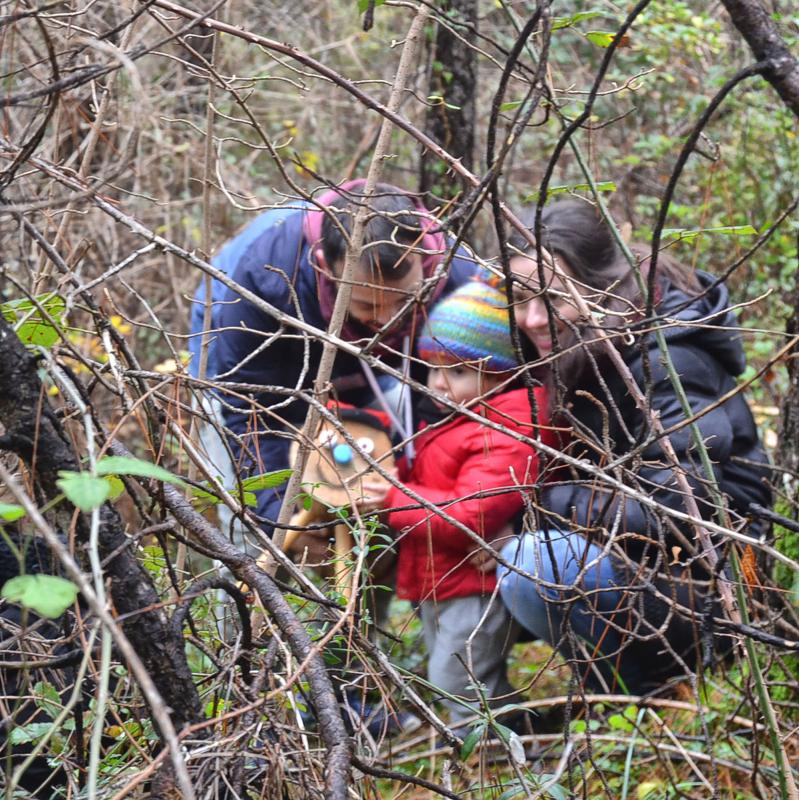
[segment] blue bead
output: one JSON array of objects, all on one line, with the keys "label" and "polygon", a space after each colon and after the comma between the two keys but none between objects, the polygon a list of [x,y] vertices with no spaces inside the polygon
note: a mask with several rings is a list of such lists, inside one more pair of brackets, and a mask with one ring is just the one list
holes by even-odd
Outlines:
[{"label": "blue bead", "polygon": [[335,463],[342,465],[347,465],[353,461],[353,452],[351,447],[348,444],[340,443],[333,448],[332,453]]}]

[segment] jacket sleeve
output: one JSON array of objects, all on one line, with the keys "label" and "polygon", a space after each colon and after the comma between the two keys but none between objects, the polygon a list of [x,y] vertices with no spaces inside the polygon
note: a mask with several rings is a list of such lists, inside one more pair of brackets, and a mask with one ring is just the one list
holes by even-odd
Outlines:
[{"label": "jacket sleeve", "polygon": [[[405,483],[408,488],[487,540],[491,540],[507,522],[513,518],[523,506],[522,489],[492,494],[492,490],[515,486],[511,471],[519,482],[537,478],[537,457],[533,448],[504,434],[493,432],[487,436],[485,428],[480,428],[469,436],[468,451],[462,459],[454,485],[448,490],[418,484],[411,479]],[[387,498],[387,507],[394,508],[416,506],[408,509],[389,511],[388,524],[393,530],[407,530],[406,536],[426,538],[431,535],[437,545],[459,553],[474,549],[474,541],[433,511],[419,507],[418,502],[394,487]]]},{"label": "jacket sleeve", "polygon": [[[296,388],[303,381],[302,364],[308,361],[301,338],[282,335],[281,327],[275,319],[229,289],[219,313],[220,327],[217,343],[218,380],[259,385],[264,389],[246,397],[241,392],[221,393],[224,421],[227,428],[237,474],[246,475],[287,468],[289,464],[289,440],[281,436],[287,420],[294,424],[301,423],[307,409],[297,401],[287,402],[287,393],[279,390]],[[234,280],[280,310],[296,316],[290,282],[300,256],[300,239],[296,238],[293,246],[275,246],[272,230],[268,230],[247,249],[233,273]],[[256,514],[262,518],[264,530],[269,534],[282,502],[283,489],[257,492]]]},{"label": "jacket sleeve", "polygon": [[[639,533],[656,539],[662,524],[656,512],[627,495],[603,486],[600,479],[572,484],[556,484],[544,489],[542,504],[549,513],[547,527],[561,529],[569,523],[588,528],[610,528],[621,514],[619,531]],[[694,422],[706,447],[717,481],[732,452],[735,433],[725,406],[716,404],[723,393],[733,386],[732,380],[717,361],[697,347],[676,346],[669,351],[694,415],[710,408]],[[711,518],[716,508],[710,483],[706,478],[690,425],[657,351],[651,350],[652,379],[651,408],[658,416],[665,430],[678,426],[668,437],[681,469],[685,474],[703,518]],[[687,512],[684,494],[679,487],[674,471],[659,442],[655,440],[648,443],[637,458],[624,465],[635,474],[626,473],[623,480],[638,492],[650,497],[666,508]],[[639,441],[646,441],[650,426],[644,415],[636,409],[632,432]],[[639,384],[643,384],[640,362],[634,362],[630,367]]]}]

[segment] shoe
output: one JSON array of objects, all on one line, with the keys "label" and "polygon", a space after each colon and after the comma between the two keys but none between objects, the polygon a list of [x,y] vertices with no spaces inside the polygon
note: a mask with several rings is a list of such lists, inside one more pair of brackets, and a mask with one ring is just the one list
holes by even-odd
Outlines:
[{"label": "shoe", "polygon": [[400,709],[388,709],[384,703],[366,703],[360,695],[348,694],[345,698],[343,705],[354,731],[363,728],[375,739],[382,737],[411,733],[421,727],[422,721],[419,717],[408,711]]}]

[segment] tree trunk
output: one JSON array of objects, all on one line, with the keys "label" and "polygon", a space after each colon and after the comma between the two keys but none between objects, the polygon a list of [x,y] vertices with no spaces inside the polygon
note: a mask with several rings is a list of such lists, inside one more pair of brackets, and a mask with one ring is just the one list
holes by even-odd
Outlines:
[{"label": "tree trunk", "polygon": [[[112,505],[106,504],[100,509],[100,556],[105,562],[105,569],[116,614],[124,619],[123,628],[170,709],[174,726],[178,730],[202,719],[201,705],[186,658],[182,637],[172,634],[160,599],[148,573],[137,560],[133,549],[125,534],[118,514]],[[62,493],[55,483],[61,470],[80,471],[80,463],[56,415],[48,404],[44,388],[38,376],[36,359],[25,347],[4,318],[0,315],[0,407],[0,424],[6,429],[0,448],[15,452],[26,464],[44,503]],[[74,512],[73,505],[62,499],[50,516],[61,531],[68,531]],[[88,546],[89,528],[85,517],[79,514],[75,535],[80,545]]]},{"label": "tree trunk", "polygon": [[[477,65],[475,52],[467,43],[474,38],[477,22],[477,0],[445,0],[440,7],[440,13],[459,36],[443,24],[439,24],[435,45],[429,90],[430,102],[425,119],[425,133],[455,157],[460,158],[464,166],[472,172],[475,141],[475,106],[474,101]],[[423,151],[421,159],[420,191],[427,194],[426,202],[434,207],[455,197],[465,187],[447,174],[446,166],[427,151]]]}]

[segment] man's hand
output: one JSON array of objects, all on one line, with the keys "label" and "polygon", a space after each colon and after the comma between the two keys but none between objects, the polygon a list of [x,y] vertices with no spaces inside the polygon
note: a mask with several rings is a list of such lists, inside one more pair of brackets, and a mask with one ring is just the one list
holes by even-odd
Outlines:
[{"label": "man's hand", "polygon": [[330,530],[326,528],[321,530],[309,531],[300,531],[292,542],[288,552],[292,555],[296,554],[300,559],[304,559],[309,566],[317,565],[329,560],[330,556],[329,550],[331,534]]}]

